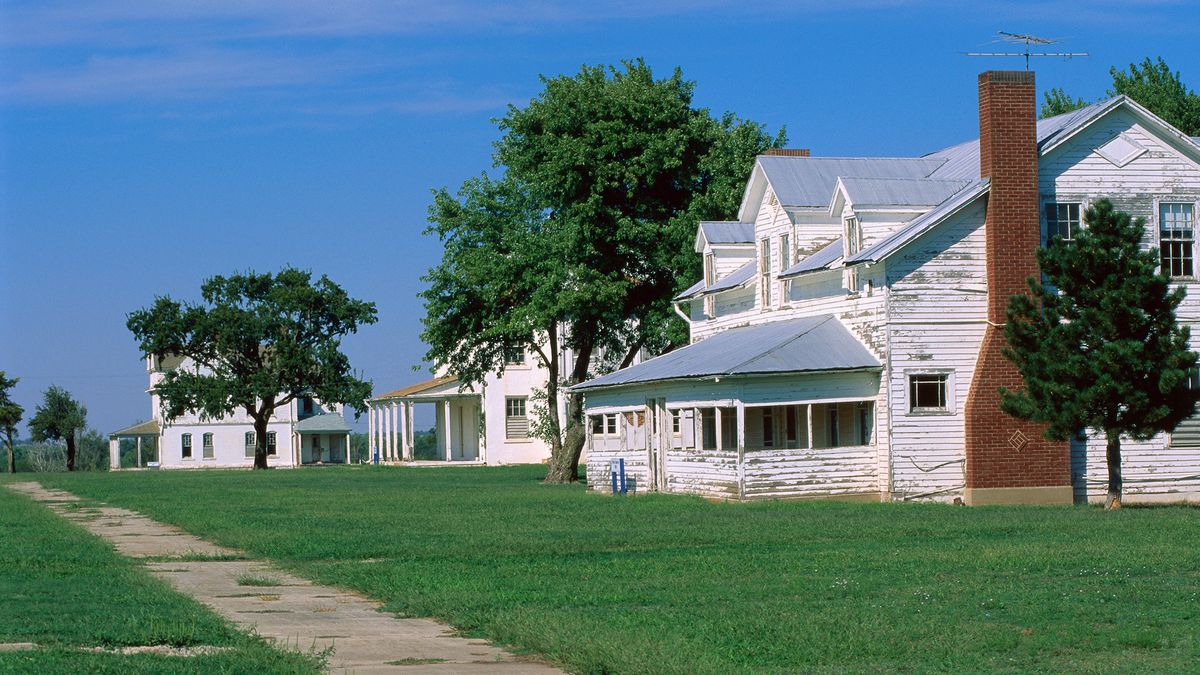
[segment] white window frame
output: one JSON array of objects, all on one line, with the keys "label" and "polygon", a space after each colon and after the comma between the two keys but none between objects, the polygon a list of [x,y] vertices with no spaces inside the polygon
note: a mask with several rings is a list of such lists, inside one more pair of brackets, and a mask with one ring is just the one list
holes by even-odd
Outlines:
[{"label": "white window frame", "polygon": [[771,308],[772,304],[771,261],[771,245],[769,237],[764,237],[759,240],[759,250],[758,254],[759,262],[759,280],[761,309],[765,310]]},{"label": "white window frame", "polygon": [[215,437],[213,432],[206,432],[202,434],[202,459],[215,459]]},{"label": "white window frame", "polygon": [[525,346],[513,345],[505,347],[503,356],[506,368],[517,368],[528,367],[528,361]]},{"label": "white window frame", "polygon": [[[528,397],[518,396],[518,397],[505,397],[505,438],[511,440],[522,440],[530,438],[529,431],[528,406]],[[510,422],[514,420],[524,420],[525,426],[523,433],[509,428]],[[513,414],[514,410],[514,404],[520,404],[520,415]]]},{"label": "white window frame", "polygon": [[[862,228],[861,221],[855,214],[843,218],[844,256],[848,258],[862,250]],[[852,295],[858,294],[859,272],[857,265],[846,266],[844,278],[848,293]]]},{"label": "white window frame", "polygon": [[[706,291],[714,285],[716,280],[715,256],[711,251],[704,254],[704,287]],[[710,319],[715,318],[715,303],[716,299],[714,295],[706,294],[704,298],[704,312],[705,318]]]},{"label": "white window frame", "polygon": [[1083,216],[1088,206],[1087,200],[1082,198],[1060,198],[1056,197],[1043,197],[1041,209],[1042,233],[1042,247],[1050,246],[1051,238],[1057,232],[1051,232],[1051,225],[1048,210],[1053,206],[1056,210],[1055,222],[1058,223],[1057,210],[1058,206],[1078,206],[1078,212],[1077,229],[1071,232],[1072,236],[1063,240],[1069,243],[1074,242],[1076,233],[1085,229]]},{"label": "white window frame", "polygon": [[181,436],[181,459],[188,460],[192,460],[194,457],[193,435],[190,433],[183,433]]},{"label": "white window frame", "polygon": [[1197,264],[1200,260],[1197,255],[1198,251],[1197,243],[1200,238],[1200,221],[1198,217],[1200,200],[1174,199],[1155,199],[1154,206],[1154,232],[1159,263],[1159,268],[1163,269],[1162,245],[1163,239],[1162,207],[1170,205],[1185,205],[1190,207],[1192,212],[1192,228],[1191,247],[1192,275],[1172,275],[1169,270],[1164,270],[1172,280],[1186,281],[1200,279],[1200,273],[1197,269]]},{"label": "white window frame", "polygon": [[[957,405],[955,398],[955,374],[953,370],[947,369],[916,369],[905,371],[905,402],[907,414],[919,416],[928,415],[956,415]],[[945,407],[933,407],[929,406],[917,407],[913,394],[913,383],[914,377],[934,376],[944,378],[945,384]]]}]

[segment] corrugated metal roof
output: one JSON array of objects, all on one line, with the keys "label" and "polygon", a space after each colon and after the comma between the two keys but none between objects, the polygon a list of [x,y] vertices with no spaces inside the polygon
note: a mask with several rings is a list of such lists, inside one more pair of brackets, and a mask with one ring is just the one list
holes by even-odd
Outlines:
[{"label": "corrugated metal roof", "polygon": [[805,207],[827,207],[838,177],[853,176],[868,178],[925,178],[945,162],[944,158],[848,158],[761,156],[756,159],[779,200],[784,206]]},{"label": "corrugated metal roof", "polygon": [[832,269],[837,261],[841,259],[844,246],[842,237],[840,237],[828,245],[803,259],[780,274],[780,278],[787,278],[818,271]]},{"label": "corrugated metal roof", "polygon": [[1200,146],[1200,136],[1195,136],[1197,137],[1191,137],[1191,139],[1196,145]]},{"label": "corrugated metal roof", "polygon": [[755,227],[754,223],[746,223],[735,221],[700,221],[699,226],[709,244],[752,244],[754,241]]},{"label": "corrugated metal roof", "polygon": [[966,180],[940,180],[920,178],[881,178],[841,177],[840,180],[850,201],[856,205],[903,206],[936,206],[971,182]]},{"label": "corrugated metal roof", "polygon": [[704,280],[702,279],[697,282],[676,296],[673,300],[682,300],[689,299],[704,289]]},{"label": "corrugated metal roof", "polygon": [[846,258],[845,263],[874,262],[885,258],[913,239],[925,233],[945,217],[959,210],[987,191],[989,182],[986,178],[974,182],[950,197],[935,208],[916,218],[903,227],[877,242],[872,246]]},{"label": "corrugated metal roof", "polygon": [[696,343],[644,362],[574,386],[578,390],[638,384],[667,380],[703,377],[848,370],[881,367],[879,362],[832,314],[775,322],[725,330]]},{"label": "corrugated metal roof", "polygon": [[293,429],[297,432],[349,432],[351,430],[342,415],[333,413],[324,413],[301,420],[294,425]]},{"label": "corrugated metal roof", "polygon": [[[946,162],[928,177],[937,179],[976,179],[980,178],[979,153],[979,139],[974,139],[925,155],[928,159],[941,159]],[[1078,110],[1037,121],[1037,138],[1039,149],[1051,142],[1070,133],[1123,100],[1123,95],[1092,104]]]},{"label": "corrugated metal roof", "polygon": [[752,280],[757,268],[757,260],[750,260],[736,270],[725,276],[717,280],[713,285],[703,292],[706,294],[712,294],[736,288],[741,286]]},{"label": "corrugated metal roof", "polygon": [[160,426],[157,420],[151,420],[142,422],[120,430],[109,433],[110,437],[129,436],[134,436],[157,435],[160,433]]}]

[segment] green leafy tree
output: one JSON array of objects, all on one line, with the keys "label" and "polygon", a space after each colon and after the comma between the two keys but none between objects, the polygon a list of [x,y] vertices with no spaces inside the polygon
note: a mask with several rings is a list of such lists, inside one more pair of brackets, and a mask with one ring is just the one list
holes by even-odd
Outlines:
[{"label": "green leafy tree", "polygon": [[58,441],[65,441],[67,449],[66,467],[68,471],[74,471],[76,467],[76,432],[86,427],[86,407],[74,400],[66,390],[53,385],[44,394],[43,403],[35,409],[35,415],[30,419],[29,426],[33,440],[40,442],[51,440]]},{"label": "green leafy tree", "polygon": [[[761,126],[726,115],[719,119],[692,105],[693,84],[676,69],[670,78],[655,79],[650,68],[639,59],[612,68],[584,66],[577,75],[542,78],[543,92],[524,108],[511,107],[498,124],[504,135],[496,144],[495,161],[505,169],[501,180],[484,176],[467,181],[455,196],[444,189],[435,191],[428,232],[438,235],[446,246],[442,262],[428,273],[423,338],[430,347],[427,357],[465,381],[478,383],[487,373],[504,371],[506,348],[531,348],[550,373],[539,427],[552,442],[548,482],[575,481],[586,432],[580,395],[566,393],[566,420],[557,417],[562,384],[580,383],[591,375],[599,351],[617,355],[611,365],[627,365],[643,347],[659,352],[686,340],[686,330],[671,313],[670,298],[700,276],[698,264],[688,252],[698,218],[732,217],[755,155],[784,141],[783,133],[772,139]],[[575,355],[570,372],[562,372],[558,359],[564,347]]]},{"label": "green leafy tree", "polygon": [[1044,100],[1040,110],[1040,118],[1046,118],[1068,113],[1087,106],[1088,102],[1081,98],[1073,98],[1061,88],[1052,88],[1044,92]]},{"label": "green leafy tree", "polygon": [[1189,387],[1189,378],[1196,368],[1197,356],[1188,349],[1189,329],[1177,324],[1175,311],[1187,292],[1181,286],[1171,290],[1169,276],[1159,271],[1156,253],[1139,248],[1144,232],[1144,221],[1115,210],[1109,200],[1100,200],[1085,211],[1086,226],[1070,244],[1058,238],[1037,254],[1045,284],[1030,278],[1031,295],[1015,295],[1010,299],[1005,330],[1008,344],[1005,354],[1016,364],[1027,386],[1020,392],[1002,390],[1001,408],[1010,415],[1047,424],[1046,438],[1062,441],[1088,428],[1103,431],[1107,442],[1108,488],[1107,508],[1119,507],[1122,493],[1121,435],[1143,440],[1173,428],[1193,412],[1200,392]]},{"label": "green leafy tree", "polygon": [[127,324],[145,355],[174,355],[191,359],[197,368],[168,371],[157,386],[165,418],[171,419],[189,412],[199,414],[202,419],[216,419],[244,411],[252,420],[256,434],[255,469],[267,469],[267,426],[276,409],[309,394],[324,402],[351,405],[359,416],[365,409],[365,399],[370,395],[371,385],[352,373],[347,357],[340,352],[341,337],[377,320],[375,304],[353,299],[325,275],[314,281],[310,272],[285,267],[277,274],[248,273],[208,278],[201,287],[202,304],[183,303],[160,296],[151,307],[129,313]]},{"label": "green leafy tree", "polygon": [[1121,94],[1129,96],[1167,122],[1189,136],[1200,136],[1200,96],[1183,84],[1179,72],[1172,72],[1160,56],[1155,62],[1147,58],[1139,65],[1131,64],[1127,73],[1114,67],[1109,70],[1114,84],[1108,92],[1110,96]]},{"label": "green leafy tree", "polygon": [[10,391],[18,382],[20,378],[8,378],[4,371],[0,371],[0,429],[5,435],[8,453],[8,473],[16,473],[16,468],[13,441],[13,435],[24,413],[23,407],[11,400]]}]

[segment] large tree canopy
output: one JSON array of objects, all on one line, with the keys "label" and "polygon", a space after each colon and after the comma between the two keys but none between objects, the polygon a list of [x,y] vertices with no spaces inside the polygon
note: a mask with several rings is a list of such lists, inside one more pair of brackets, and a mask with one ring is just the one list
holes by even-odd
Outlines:
[{"label": "large tree canopy", "polygon": [[52,385],[44,394],[43,403],[36,408],[34,416],[30,419],[29,426],[34,441],[58,440],[65,441],[67,448],[67,458],[66,467],[68,471],[74,471],[76,467],[76,431],[82,430],[86,425],[87,408],[77,401],[65,389]]},{"label": "large tree canopy", "polygon": [[13,435],[24,413],[24,408],[11,399],[10,390],[19,382],[19,378],[7,378],[5,371],[0,371],[0,431],[5,434],[8,453],[8,473],[15,473],[15,458],[13,446]]},{"label": "large tree canopy", "polygon": [[159,296],[151,307],[130,313],[127,323],[145,355],[189,357],[198,368],[167,371],[156,388],[167,420],[191,412],[209,420],[243,412],[253,419],[256,433],[255,468],[266,468],[267,425],[275,409],[303,396],[312,395],[324,402],[350,405],[361,415],[372,387],[352,372],[347,357],[340,351],[341,337],[377,320],[375,304],[353,299],[325,275],[314,281],[310,272],[285,267],[277,275],[248,273],[210,278],[201,285],[202,304],[183,303]]},{"label": "large tree canopy", "polygon": [[[1114,84],[1107,92],[1107,96],[1127,95],[1170,124],[1189,136],[1200,136],[1200,96],[1184,85],[1178,71],[1173,72],[1160,56],[1155,61],[1147,58],[1140,64],[1130,64],[1127,72],[1114,67],[1109,70]],[[1061,88],[1052,88],[1044,93],[1045,98],[1039,115],[1044,118],[1062,114],[1089,105],[1083,98],[1073,98]]]},{"label": "large tree canopy", "polygon": [[1107,199],[1089,206],[1084,216],[1086,227],[1068,244],[1058,238],[1037,254],[1045,284],[1031,278],[1032,296],[1018,294],[1010,299],[1005,330],[1009,346],[1005,354],[1018,366],[1027,386],[1020,392],[1004,391],[1001,408],[1013,416],[1047,423],[1046,437],[1063,441],[1087,428],[1105,432],[1109,473],[1109,506],[1119,505],[1121,495],[1120,436],[1144,440],[1160,432],[1169,431],[1192,412],[1200,392],[1188,386],[1198,358],[1189,349],[1189,329],[1177,324],[1175,312],[1185,295],[1184,287],[1170,288],[1170,278],[1160,270],[1157,254],[1139,248],[1146,223],[1116,210]]},{"label": "large tree canopy", "polygon": [[[442,262],[428,273],[423,339],[431,346],[427,357],[465,381],[478,382],[485,373],[503,371],[505,347],[532,347],[550,372],[543,428],[553,451],[548,481],[574,481],[584,436],[580,396],[567,395],[565,426],[556,413],[560,380],[568,385],[588,378],[600,353],[608,367],[626,363],[644,347],[658,352],[686,341],[686,329],[671,312],[670,298],[699,277],[699,264],[689,252],[699,218],[732,218],[755,155],[785,142],[782,132],[772,139],[761,126],[726,115],[719,119],[692,104],[693,87],[677,68],[669,78],[657,79],[640,59],[611,68],[585,66],[577,75],[542,78],[544,91],[524,108],[511,107],[498,124],[504,135],[496,144],[495,161],[505,169],[503,179],[476,178],[466,182],[456,196],[443,189],[435,192],[429,231],[442,238],[446,248]],[[570,373],[559,372],[558,356],[561,347],[569,347],[575,356]]]}]

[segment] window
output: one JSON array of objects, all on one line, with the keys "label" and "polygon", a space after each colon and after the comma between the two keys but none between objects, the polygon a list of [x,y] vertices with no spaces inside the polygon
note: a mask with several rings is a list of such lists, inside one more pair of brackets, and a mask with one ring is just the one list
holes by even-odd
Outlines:
[{"label": "window", "polygon": [[513,439],[529,438],[529,424],[526,412],[526,397],[508,397],[506,401],[506,438]]},{"label": "window", "polygon": [[763,309],[770,307],[772,302],[771,286],[770,281],[771,274],[770,243],[769,239],[763,238],[760,242],[760,289],[761,305]]},{"label": "window", "polygon": [[188,459],[192,458],[192,435],[189,433],[184,433],[181,438],[181,455],[183,459]]},{"label": "window", "polygon": [[922,373],[909,375],[909,406],[910,412],[937,412],[942,413],[950,411],[948,395],[949,389],[948,385],[949,379],[949,373]]},{"label": "window", "polygon": [[[848,257],[861,251],[862,241],[861,225],[857,217],[850,217],[845,219],[845,247],[845,256]],[[845,279],[847,288],[850,293],[858,293],[858,270],[856,266],[848,266],[846,270]]]},{"label": "window", "polygon": [[790,242],[790,235],[787,233],[780,235],[779,244],[780,255],[781,259],[780,263],[780,272],[786,271],[792,264]]},{"label": "window", "polygon": [[300,402],[300,411],[299,418],[302,419],[313,416],[315,413],[315,406],[313,398],[310,396],[303,396]]},{"label": "window", "polygon": [[681,433],[681,423],[682,411],[677,409],[670,411],[672,422],[672,433],[677,435]]},{"label": "window", "polygon": [[1046,242],[1049,246],[1055,236],[1061,237],[1062,241],[1066,243],[1072,243],[1081,228],[1080,212],[1081,208],[1081,203],[1064,203],[1050,202],[1045,204],[1046,231],[1047,235]]},{"label": "window", "polygon": [[203,442],[202,457],[205,459],[210,459],[214,458],[214,454],[213,433],[203,433]]},{"label": "window", "polygon": [[522,346],[507,346],[504,351],[506,365],[525,365],[525,352]]},{"label": "window", "polygon": [[603,416],[597,415],[591,417],[591,433],[594,435],[602,435],[604,430],[604,421]]},{"label": "window", "polygon": [[[707,253],[704,257],[704,273],[705,289],[712,287],[715,283],[715,263],[713,253]],[[704,300],[704,310],[706,318],[711,318],[715,317],[715,296],[707,295]]]},{"label": "window", "polygon": [[1194,277],[1194,267],[1195,227],[1193,204],[1187,203],[1162,203],[1159,207],[1160,246],[1162,270],[1173,277]]},{"label": "window", "polygon": [[763,446],[769,448],[774,447],[775,443],[774,422],[773,410],[768,407],[761,409],[761,420],[762,428]]},{"label": "window", "polygon": [[276,432],[267,432],[267,456],[277,456],[277,447]]},{"label": "window", "polygon": [[245,433],[245,457],[254,457],[256,449],[256,435],[254,431],[249,431]]},{"label": "window", "polygon": [[787,443],[790,447],[794,447],[798,441],[798,430],[797,417],[801,409],[797,406],[789,406],[785,408],[785,438]]},{"label": "window", "polygon": [[617,414],[614,413],[604,416],[605,422],[605,433],[608,435],[617,435]]},{"label": "window", "polygon": [[827,447],[840,447],[839,411],[837,405],[830,405],[827,410],[826,437],[827,443]]},{"label": "window", "polygon": [[869,445],[871,441],[872,431],[872,422],[873,404],[869,402],[860,402],[856,405],[856,409],[858,420],[858,437],[859,445]]}]

